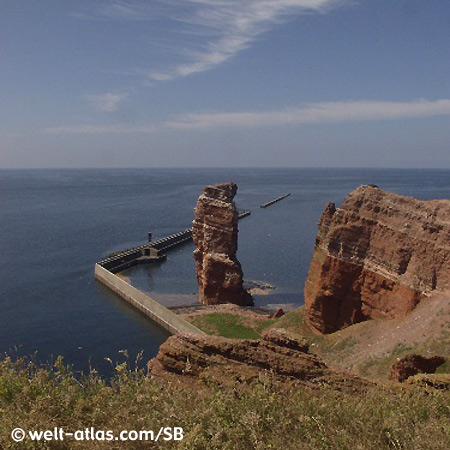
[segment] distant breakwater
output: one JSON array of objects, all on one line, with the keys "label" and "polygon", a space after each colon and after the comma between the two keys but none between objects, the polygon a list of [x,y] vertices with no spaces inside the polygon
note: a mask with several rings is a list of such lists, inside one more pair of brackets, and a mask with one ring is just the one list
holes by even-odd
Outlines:
[{"label": "distant breakwater", "polygon": [[280,201],[290,196],[291,194],[289,193],[284,195],[283,195],[264,203],[260,205],[261,208],[265,208],[270,206],[275,203]]}]

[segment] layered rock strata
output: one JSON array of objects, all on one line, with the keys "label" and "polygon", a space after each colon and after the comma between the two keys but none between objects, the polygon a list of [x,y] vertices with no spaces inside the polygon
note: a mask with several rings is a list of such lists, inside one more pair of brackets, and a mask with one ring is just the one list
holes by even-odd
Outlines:
[{"label": "layered rock strata", "polygon": [[229,339],[220,337],[180,334],[170,337],[166,342],[162,344],[156,357],[148,363],[149,374],[158,377],[166,377],[172,375],[181,375],[197,379],[212,379],[219,382],[231,382],[235,380],[250,381],[259,377],[262,373],[266,372],[279,379],[294,379],[309,385],[320,385],[327,384],[339,388],[369,386],[368,382],[350,374],[331,370],[316,356],[310,353],[307,342],[290,334],[283,330],[271,330],[263,335],[260,340],[237,339]]},{"label": "layered rock strata", "polygon": [[205,187],[202,194],[199,198],[195,209],[193,225],[193,240],[196,247],[194,254],[196,265],[196,271],[199,288],[199,299],[201,303],[209,305],[223,303],[232,303],[244,306],[253,305],[253,299],[243,286],[243,275],[241,266],[236,256],[238,235],[238,214],[233,199],[238,188],[235,183],[226,183],[218,185]]},{"label": "layered rock strata", "polygon": [[435,292],[450,291],[450,200],[435,200],[423,201],[383,191],[373,185],[360,187],[350,194],[338,209],[333,203],[328,203],[320,219],[313,257],[305,285],[305,303],[307,320],[312,330],[318,333],[330,333],[350,325],[372,318],[393,318],[402,317],[415,308],[421,298]]}]

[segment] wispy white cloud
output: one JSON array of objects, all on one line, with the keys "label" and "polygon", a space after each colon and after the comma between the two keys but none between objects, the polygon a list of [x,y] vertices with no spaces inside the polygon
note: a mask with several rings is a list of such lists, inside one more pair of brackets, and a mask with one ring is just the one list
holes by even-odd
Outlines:
[{"label": "wispy white cloud", "polygon": [[[179,77],[183,77],[213,69],[249,47],[262,35],[273,27],[298,14],[307,13],[322,13],[352,0],[154,0],[150,2],[139,0],[113,0],[102,4],[90,16],[111,20],[160,20],[173,22],[165,30],[165,39],[171,40],[175,61],[168,67],[163,68],[137,69],[136,74],[144,73],[150,78],[156,81],[164,81]],[[184,50],[180,58],[180,49]]]},{"label": "wispy white cloud", "polygon": [[166,126],[179,129],[204,129],[222,127],[231,127],[250,128],[259,127],[338,122],[349,122],[382,120],[403,119],[450,114],[450,99],[434,101],[419,100],[410,102],[388,102],[366,101],[330,102],[309,103],[296,108],[289,108],[281,110],[232,112],[228,113],[193,113],[182,116],[166,123]]},{"label": "wispy white cloud", "polygon": [[108,92],[101,94],[89,94],[84,96],[86,100],[90,102],[97,110],[108,112],[114,112],[118,110],[120,104],[127,98],[129,94],[125,92]]},{"label": "wispy white cloud", "polygon": [[204,31],[205,36],[209,36],[205,43],[195,50],[191,50],[187,52],[189,58],[188,62],[178,64],[171,70],[161,73],[149,72],[150,77],[156,79],[167,79],[189,75],[209,70],[225,62],[240,52],[250,47],[252,43],[273,26],[297,14],[307,12],[322,12],[342,2],[334,0],[187,0],[196,7],[192,14],[185,16],[182,20],[187,24],[194,27],[199,31]]},{"label": "wispy white cloud", "polygon": [[94,20],[150,20],[158,17],[158,11],[162,9],[166,10],[168,8],[162,8],[162,4],[158,4],[158,0],[152,1],[150,5],[149,2],[138,0],[104,0],[103,2],[96,4],[92,4],[85,8],[80,7],[69,15],[77,19]]},{"label": "wispy white cloud", "polygon": [[288,108],[280,110],[231,112],[193,113],[176,116],[166,121],[162,122],[130,127],[113,125],[109,126],[79,125],[46,128],[43,133],[50,134],[116,134],[151,133],[163,130],[205,130],[219,128],[246,128],[269,127],[325,123],[338,123],[368,121],[422,118],[450,115],[450,99],[443,99],[432,101],[422,99],[408,102],[358,101],[322,102],[305,104],[296,108]]},{"label": "wispy white cloud", "polygon": [[82,125],[69,125],[65,126],[49,127],[43,130],[43,134],[58,135],[76,134],[87,135],[102,135],[121,134],[144,133],[148,133],[156,131],[160,128],[152,124],[134,127],[119,125],[94,125],[84,124]]}]

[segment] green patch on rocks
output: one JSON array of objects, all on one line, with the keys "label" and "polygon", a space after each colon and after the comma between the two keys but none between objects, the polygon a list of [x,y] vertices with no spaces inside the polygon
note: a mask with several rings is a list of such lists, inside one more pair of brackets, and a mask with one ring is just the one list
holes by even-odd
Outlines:
[{"label": "green patch on rocks", "polygon": [[209,334],[228,338],[243,339],[259,339],[263,330],[269,327],[275,320],[263,318],[259,319],[252,317],[247,317],[229,313],[213,312],[215,313],[205,314],[193,317],[191,321],[195,326]]}]

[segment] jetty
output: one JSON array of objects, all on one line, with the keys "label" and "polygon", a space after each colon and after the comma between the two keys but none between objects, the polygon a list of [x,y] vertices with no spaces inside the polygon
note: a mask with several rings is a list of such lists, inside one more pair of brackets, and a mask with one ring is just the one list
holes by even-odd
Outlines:
[{"label": "jetty", "polygon": [[276,198],[260,205],[261,208],[265,208],[290,196],[291,194],[289,193],[282,196]]},{"label": "jetty", "polygon": [[[146,244],[114,253],[97,263],[101,266],[113,273],[117,273],[131,267],[142,264],[159,262],[165,260],[167,252],[183,244],[192,240],[192,228],[188,228],[163,238]],[[238,213],[238,220],[250,215],[252,213],[246,209]]]},{"label": "jetty", "polygon": [[[141,264],[158,262],[164,260],[168,251],[192,240],[192,228],[188,228],[153,242],[149,242],[143,245],[114,253],[95,264],[94,275],[96,279],[151,319],[159,324],[173,334],[180,333],[201,334],[205,333],[153,299],[148,295],[134,287],[116,274],[124,269]],[[251,211],[242,211],[237,214],[239,219],[249,216]]]},{"label": "jetty", "polygon": [[118,276],[103,267],[98,262],[95,266],[95,278],[148,317],[173,334],[181,333],[200,334],[205,334],[204,332],[193,325],[143,292],[134,287]]}]

